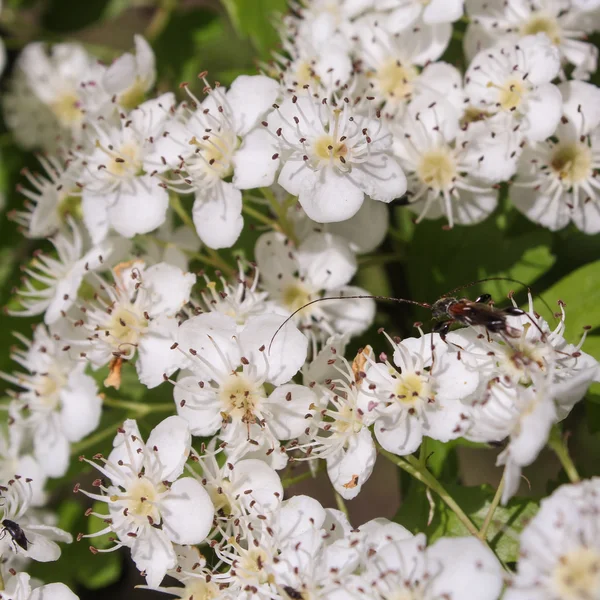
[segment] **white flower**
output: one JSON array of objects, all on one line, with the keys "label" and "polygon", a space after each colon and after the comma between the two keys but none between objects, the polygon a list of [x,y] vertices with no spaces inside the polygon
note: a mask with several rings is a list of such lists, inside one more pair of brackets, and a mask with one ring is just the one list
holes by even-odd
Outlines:
[{"label": "white flower", "polygon": [[[275,468],[280,468],[288,462],[279,441],[293,439],[305,429],[305,416],[316,399],[315,395],[310,389],[288,382],[304,363],[307,349],[307,339],[290,323],[281,330],[271,343],[272,336],[285,319],[276,315],[266,315],[249,318],[243,327],[239,327],[233,319],[217,312],[194,316],[180,326],[178,333],[178,349],[188,356],[184,365],[193,372],[183,372],[175,387],[174,396],[178,413],[188,421],[193,435],[210,436],[220,431],[219,436],[226,441],[228,454],[237,458],[266,456]],[[265,384],[277,386],[269,395],[265,389]]]},{"label": "white flower", "polygon": [[[12,479],[0,486],[0,509],[2,513],[2,532],[0,536],[0,549],[5,558],[9,551],[23,557],[40,562],[49,562],[58,560],[62,551],[56,542],[71,543],[73,538],[68,532],[53,526],[39,523],[28,513],[31,503],[32,490],[30,481],[16,476]],[[6,520],[14,522],[22,531],[26,540],[19,539],[18,544],[6,527]]]},{"label": "white flower", "polygon": [[198,235],[205,244],[212,248],[231,247],[239,236],[243,227],[241,189],[246,189],[245,180],[253,177],[253,166],[246,164],[239,166],[238,161],[240,139],[247,135],[276,99],[279,93],[279,87],[276,81],[264,76],[239,76],[227,92],[221,87],[210,89],[207,97],[202,103],[186,89],[193,100],[190,109],[186,106],[165,127],[166,134],[157,142],[154,152],[155,161],[160,164],[159,171],[173,169],[174,175],[167,181],[170,187],[180,192],[195,192],[195,199],[192,214]]},{"label": "white flower", "polygon": [[14,393],[9,410],[14,422],[12,427],[25,428],[32,438],[34,457],[48,477],[60,477],[65,474],[69,464],[70,444],[78,441],[96,429],[99,423],[101,411],[101,399],[94,379],[84,372],[85,362],[72,359],[64,341],[51,335],[42,324],[35,329],[32,343],[19,335],[19,340],[25,345],[25,349],[13,349],[12,358],[28,372],[19,372],[12,375],[3,373],[1,377],[21,389]]},{"label": "white flower", "polygon": [[135,260],[121,263],[113,268],[114,285],[101,283],[97,300],[81,308],[86,320],[75,321],[75,325],[84,328],[88,339],[74,342],[82,351],[82,355],[88,358],[96,368],[111,362],[111,373],[104,384],[118,388],[120,384],[120,371],[123,361],[133,358],[138,353],[136,368],[141,382],[149,387],[155,387],[163,381],[163,374],[170,374],[178,367],[170,348],[175,340],[178,322],[175,315],[189,300],[191,289],[195,282],[195,275],[183,272],[177,267],[164,263],[159,263],[147,268],[142,260]]},{"label": "white flower", "polygon": [[67,586],[61,583],[53,583],[39,586],[34,589],[31,587],[29,574],[25,573],[18,573],[7,580],[5,589],[0,592],[0,599],[5,600],[79,600],[79,597],[72,592]]},{"label": "white flower", "polygon": [[535,0],[528,2],[521,0],[508,0],[504,2],[488,2],[484,0],[466,0],[466,7],[471,20],[464,39],[465,53],[470,60],[478,52],[491,46],[499,41],[517,42],[521,37],[541,33],[545,33],[560,53],[561,62],[574,64],[573,78],[586,79],[597,69],[598,50],[595,45],[587,41],[587,34],[597,29],[597,20],[581,10],[588,7],[581,6],[582,2],[575,2],[560,0]]},{"label": "white flower", "polygon": [[466,403],[478,387],[479,377],[476,371],[468,368],[460,359],[460,354],[450,350],[437,334],[427,334],[420,337],[394,341],[388,338],[394,350],[393,366],[384,354],[380,357],[383,362],[377,362],[370,356],[366,356],[366,363],[360,375],[362,379],[360,390],[362,411],[367,415],[374,414],[376,418],[374,430],[378,441],[384,449],[399,455],[411,454],[419,447],[424,435],[445,442],[463,435],[469,424],[469,408]]},{"label": "white flower", "polygon": [[520,538],[520,557],[517,570],[504,596],[505,600],[540,600],[597,598],[600,591],[600,539],[597,533],[600,523],[600,478],[594,478],[577,484],[560,486],[550,497],[543,500],[539,511],[523,531]]},{"label": "white flower", "polygon": [[219,277],[218,282],[211,280],[205,273],[203,276],[207,286],[199,292],[201,298],[200,307],[203,312],[219,312],[233,318],[239,325],[243,325],[251,317],[276,312],[274,302],[268,300],[268,292],[259,290],[260,276],[259,269],[253,266],[250,272],[245,272],[242,261],[238,262],[238,276],[235,282],[226,280],[223,276]]},{"label": "white flower", "polygon": [[31,278],[24,280],[24,289],[17,290],[17,296],[23,308],[19,310],[10,310],[9,314],[21,316],[32,316],[44,313],[44,322],[50,326],[64,316],[77,299],[78,291],[86,274],[101,267],[104,260],[110,256],[113,247],[107,242],[96,246],[84,253],[84,242],[78,225],[69,217],[70,234],[58,233],[50,239],[56,251],[56,256],[38,252],[23,272]]},{"label": "white flower", "polygon": [[414,98],[424,93],[430,95],[439,94],[438,102],[450,101],[460,109],[462,98],[462,78],[460,73],[455,67],[443,62],[433,63],[445,51],[445,45],[439,44],[431,27],[411,28],[401,33],[391,34],[385,29],[385,21],[372,23],[367,19],[356,29],[361,42],[357,53],[361,59],[361,69],[365,82],[367,94],[375,96],[377,103],[382,105],[382,112],[386,117],[393,118],[402,115],[407,104]]},{"label": "white flower", "polygon": [[[152,587],[158,587],[167,571],[176,566],[176,556],[173,544],[199,544],[206,538],[212,525],[214,509],[209,496],[200,483],[191,477],[181,477],[190,451],[191,437],[187,423],[177,415],[167,418],[154,428],[144,444],[135,421],[127,420],[115,438],[114,447],[107,459],[100,458],[101,465],[87,460],[111,483],[105,486],[100,479],[93,484],[103,492],[99,495],[76,488],[90,498],[107,503],[110,517],[104,530],[82,537],[93,537],[115,531],[120,542],[109,549],[97,552],[110,552],[122,546],[130,547],[133,561]],[[97,515],[104,520],[107,515]]]},{"label": "white flower", "polygon": [[289,97],[262,122],[263,128],[256,130],[246,137],[238,155],[237,166],[244,165],[247,177],[240,187],[247,188],[272,185],[277,171],[282,166],[277,182],[289,193],[296,196],[309,218],[322,223],[344,221],[356,214],[364,201],[365,194],[376,200],[387,202],[399,197],[406,191],[406,179],[391,151],[392,137],[368,100],[367,115],[349,98],[340,99],[337,103],[309,95]]},{"label": "white flower", "polygon": [[571,221],[584,233],[593,234],[600,232],[600,188],[597,175],[600,164],[600,113],[600,90],[595,86],[577,80],[559,85],[563,98],[563,117],[553,138],[527,148],[521,157],[517,177],[510,196],[516,207],[530,219],[554,231],[561,229]]},{"label": "white flower", "polygon": [[510,118],[510,126],[519,135],[532,142],[544,140],[554,133],[560,119],[562,107],[562,100],[559,89],[550,82],[558,75],[560,67],[559,53],[544,33],[533,36],[527,36],[517,42],[503,42],[490,49],[479,52],[470,64],[465,77],[466,84],[465,91],[470,105],[486,114],[502,114]]},{"label": "white flower", "polygon": [[125,53],[113,62],[106,70],[102,78],[102,85],[108,94],[115,95],[115,100],[118,105],[126,110],[130,110],[138,106],[144,99],[145,95],[154,84],[156,78],[155,59],[151,46],[141,35],[134,35],[135,54]]},{"label": "white flower", "polygon": [[326,459],[329,478],[335,490],[345,499],[351,499],[357,496],[370,476],[374,467],[376,458],[376,450],[369,427],[375,420],[375,412],[365,413],[360,401],[360,393],[361,379],[355,375],[350,365],[345,361],[344,368],[338,368],[337,377],[327,380],[327,387],[313,388],[323,396],[319,403],[320,410],[316,411],[312,420],[308,421],[304,439],[309,440],[291,448],[300,448],[312,459],[321,458]]},{"label": "white flower", "polygon": [[82,190],[82,203],[83,219],[93,241],[97,242],[105,238],[111,227],[122,236],[130,238],[137,234],[148,233],[164,223],[168,207],[168,193],[155,174],[163,165],[155,155],[155,140],[164,134],[170,110],[175,101],[173,94],[169,93],[143,103],[127,115],[120,114],[120,124],[114,125],[106,120],[90,121],[88,135],[93,146],[89,153],[83,152],[76,153],[82,165],[77,184]]},{"label": "white flower", "polygon": [[[27,45],[19,55],[12,94],[5,99],[4,106],[8,125],[27,147],[36,146],[52,147],[56,142],[55,138],[61,134],[67,139],[81,139],[85,114],[99,114],[110,105],[110,96],[104,92],[100,84],[104,69],[94,57],[90,56],[81,45],[67,43],[54,45],[49,51],[44,43],[36,42]],[[20,132],[23,127],[26,131]]]},{"label": "white flower", "polygon": [[[459,129],[458,113],[446,103],[441,103],[430,96],[425,96],[412,102],[397,128],[397,137],[394,143],[396,153],[408,177],[408,190],[406,200],[411,209],[418,213],[417,223],[424,218],[438,218],[442,215],[446,216],[450,228],[456,224],[474,224],[484,219],[496,208],[498,193],[487,177],[488,173],[480,169],[483,162],[490,162],[485,153],[481,154],[474,128]],[[490,169],[496,167],[497,163],[492,162]]]},{"label": "white flower", "polygon": [[80,217],[81,207],[80,192],[72,182],[73,176],[70,171],[74,168],[71,164],[65,164],[60,157],[38,155],[38,160],[44,171],[45,175],[24,169],[22,173],[34,189],[30,189],[19,184],[16,190],[25,197],[24,210],[15,210],[9,216],[24,228],[24,236],[35,238],[44,238],[53,234],[63,226],[70,216],[76,218]]},{"label": "white flower", "polygon": [[459,599],[474,598],[481,600],[497,600],[503,588],[503,572],[502,567],[493,552],[480,541],[473,537],[441,538],[427,548],[425,534],[419,534],[411,538],[395,540],[378,548],[367,561],[367,568],[358,578],[376,599],[391,598],[434,600],[445,598]]},{"label": "white flower", "polygon": [[[367,291],[348,284],[357,270],[356,258],[344,240],[332,234],[312,233],[296,248],[281,234],[273,232],[263,234],[256,243],[255,258],[261,273],[261,286],[269,292],[269,299],[275,302],[286,311],[292,313],[309,302],[321,297],[334,296],[367,295]],[[324,340],[334,333],[360,334],[371,324],[375,311],[374,301],[369,299],[344,299],[316,303],[305,308],[296,315],[294,319],[302,330],[310,333],[317,341]]]},{"label": "white flower", "polygon": [[389,210],[385,204],[371,199],[367,197],[358,212],[352,217],[346,221],[324,224],[318,223],[309,218],[298,203],[290,209],[289,214],[293,222],[296,235],[302,242],[313,233],[330,233],[340,238],[344,238],[353,252],[361,254],[374,251],[379,247],[387,235],[389,224]]}]

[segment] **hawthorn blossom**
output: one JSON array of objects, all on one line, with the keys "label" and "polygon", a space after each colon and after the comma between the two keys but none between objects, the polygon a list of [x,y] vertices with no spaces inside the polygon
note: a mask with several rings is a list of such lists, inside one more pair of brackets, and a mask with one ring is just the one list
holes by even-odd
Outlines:
[{"label": "hawthorn blossom", "polygon": [[119,540],[114,547],[104,550],[94,548],[93,552],[110,552],[122,546],[129,547],[134,561],[151,587],[158,587],[168,570],[176,566],[177,559],[174,544],[199,544],[207,537],[212,525],[214,509],[209,495],[198,481],[191,477],[181,477],[191,449],[191,436],[187,423],[178,416],[170,416],[153,429],[144,444],[135,420],[127,419],[113,441],[113,449],[107,458],[98,457],[99,463],[85,460],[100,472],[110,483],[106,484],[99,478],[93,485],[101,490],[100,494],[85,491],[77,486],[76,490],[94,500],[108,504],[109,519],[104,515],[97,515],[108,524],[103,530],[79,537],[93,538],[109,532],[117,533]]},{"label": "hawthorn blossom", "polygon": [[13,420],[11,427],[25,430],[33,441],[33,455],[47,477],[61,477],[66,473],[70,459],[70,444],[80,440],[96,429],[99,423],[102,403],[95,380],[85,373],[85,362],[71,358],[69,348],[59,336],[55,337],[42,325],[38,325],[34,332],[32,342],[19,335],[18,340],[26,347],[14,349],[10,357],[27,372],[17,372],[13,374],[1,373],[2,378],[20,389],[9,393],[12,397],[8,412]]},{"label": "hawthorn blossom", "polygon": [[[275,468],[282,468],[288,461],[279,441],[293,439],[305,429],[305,416],[316,401],[315,395],[309,388],[289,382],[305,361],[308,341],[290,322],[273,338],[285,318],[274,315],[251,316],[241,328],[234,319],[218,312],[211,312],[190,318],[181,325],[178,332],[178,348],[172,351],[184,357],[184,369],[175,385],[174,396],[178,414],[188,421],[193,435],[210,436],[217,434],[227,445],[227,453],[232,459],[263,457]],[[264,386],[268,384],[275,386],[269,394]]]},{"label": "hawthorn blossom", "polygon": [[32,590],[30,580],[30,575],[26,573],[18,573],[7,580],[5,588],[0,593],[0,600],[79,600],[79,597],[75,594],[65,585],[61,583],[53,583],[39,586]]},{"label": "hawthorn blossom", "polygon": [[87,338],[83,340],[74,340],[82,355],[88,359],[96,369],[110,362],[110,373],[104,384],[118,388],[120,384],[120,372],[124,360],[130,360],[137,354],[136,367],[140,381],[148,387],[155,387],[163,382],[163,373],[171,374],[178,367],[170,347],[175,340],[178,325],[176,314],[188,302],[196,277],[190,273],[185,273],[177,267],[164,263],[158,263],[147,268],[142,260],[132,260],[115,266],[112,271],[114,284],[106,284],[100,279],[100,289],[94,301],[80,307],[85,318],[75,322],[74,326],[84,328]]},{"label": "hawthorn blossom", "polygon": [[63,136],[67,142],[71,139],[80,140],[84,130],[83,125],[87,114],[101,114],[110,104],[110,96],[102,90],[101,81],[104,69],[80,44],[65,43],[53,45],[50,50],[41,42],[34,42],[27,45],[20,54],[17,62],[12,89],[4,100],[4,110],[7,123],[21,144],[28,148],[41,146],[47,148],[55,147],[57,136]]},{"label": "hawthorn blossom", "polygon": [[[313,233],[301,242],[297,249],[281,234],[273,232],[263,234],[256,243],[255,258],[261,273],[261,287],[269,292],[269,298],[286,311],[293,313],[315,299],[331,296],[369,295],[363,288],[348,285],[357,270],[356,258],[344,240],[329,233]],[[294,316],[301,330],[310,332],[316,340],[326,338],[335,333],[360,334],[371,324],[375,311],[375,304],[370,298],[333,300],[325,302],[319,302],[304,308]]]},{"label": "hawthorn blossom", "polygon": [[407,338],[403,340],[393,340],[388,337],[394,351],[392,364],[383,353],[380,363],[367,354],[365,364],[360,374],[362,379],[360,390],[362,410],[371,420],[375,420],[374,432],[379,443],[388,451],[401,456],[413,453],[420,445],[424,435],[445,442],[464,435],[470,420],[468,401],[478,389],[479,377],[476,370],[468,368],[461,360],[460,354],[450,350],[437,334],[422,334],[420,338]]},{"label": "hawthorn blossom", "polygon": [[56,257],[39,251],[23,270],[31,279],[24,279],[24,288],[17,291],[17,296],[22,306],[21,310],[10,310],[9,314],[21,316],[34,316],[44,313],[44,323],[51,325],[64,316],[77,300],[79,289],[86,274],[101,267],[105,258],[109,257],[112,251],[111,243],[106,242],[96,246],[84,253],[84,242],[80,228],[69,218],[70,235],[66,233],[57,233],[50,239],[56,251]]},{"label": "hawthorn blossom", "polygon": [[479,600],[495,600],[499,597],[503,587],[503,569],[493,552],[479,540],[473,537],[442,538],[427,547],[425,535],[421,533],[411,538],[392,541],[380,547],[367,558],[365,571],[355,577],[359,580],[349,582],[354,589],[367,589],[372,598],[380,599],[393,597],[406,598],[417,598],[425,600],[436,600],[440,598],[454,598],[458,599],[475,597]]},{"label": "hawthorn blossom", "polygon": [[46,156],[39,155],[38,160],[45,174],[42,174],[24,169],[22,173],[28,181],[32,189],[21,185],[17,185],[17,191],[26,198],[24,205],[24,210],[14,210],[8,216],[24,228],[24,233],[27,237],[36,238],[44,238],[50,236],[63,227],[70,217],[78,220],[81,216],[81,201],[77,187],[73,183],[71,170],[75,168],[60,158],[52,155]]},{"label": "hawthorn blossom", "polygon": [[434,63],[445,50],[446,44],[436,39],[432,28],[414,28],[398,33],[392,34],[387,31],[384,22],[371,23],[367,20],[357,30],[360,41],[360,47],[357,53],[360,57],[360,68],[367,88],[366,93],[374,96],[378,104],[382,104],[382,112],[388,119],[401,116],[409,102],[425,92],[429,95],[437,94],[439,102],[449,101],[460,108],[462,87],[461,74],[455,67],[443,62]]},{"label": "hawthorn blossom", "polygon": [[398,163],[391,154],[392,137],[383,121],[374,110],[371,102],[367,100],[363,111],[348,96],[332,102],[311,95],[293,96],[282,101],[262,122],[263,128],[252,132],[246,137],[238,154],[237,165],[242,166],[248,176],[241,188],[268,186],[274,182],[277,171],[281,168],[277,181],[286,191],[295,196],[311,219],[323,223],[344,221],[356,214],[364,201],[365,194],[376,200],[388,203],[406,192],[406,179]]},{"label": "hawthorn blossom", "polygon": [[130,113],[120,115],[120,122],[116,125],[107,120],[90,121],[88,134],[94,146],[89,153],[76,153],[83,167],[78,175],[77,185],[82,188],[82,206],[83,220],[93,241],[97,243],[105,238],[111,228],[126,238],[152,231],[164,223],[168,207],[168,193],[154,173],[163,165],[154,154],[154,142],[165,132],[171,108],[175,102],[173,93],[168,93],[143,103]]},{"label": "hawthorn blossom", "polygon": [[[488,165],[489,159],[485,153],[481,153],[477,129],[470,127],[463,129],[459,128],[459,114],[446,103],[440,103],[432,96],[425,96],[412,102],[397,127],[398,136],[394,143],[395,152],[408,176],[408,188],[406,202],[411,209],[418,213],[417,223],[426,218],[439,218],[442,214],[447,218],[449,229],[456,224],[473,224],[483,220],[497,207],[498,193],[488,169],[495,169],[498,165],[493,161]],[[482,163],[486,163],[482,170]]]},{"label": "hawthorn blossom", "polygon": [[153,87],[156,78],[155,59],[151,46],[141,35],[134,35],[135,54],[125,53],[115,60],[105,71],[102,78],[102,86],[108,94],[114,95],[114,101],[125,110],[130,110],[137,107],[145,98],[146,93]]},{"label": "hawthorn blossom", "polygon": [[158,140],[154,151],[156,163],[164,163],[158,167],[159,173],[171,168],[174,176],[169,179],[169,187],[181,193],[193,192],[195,196],[192,217],[200,239],[211,248],[231,247],[238,238],[243,227],[241,190],[254,187],[253,182],[255,165],[238,161],[240,141],[254,128],[279,95],[279,87],[276,81],[264,76],[239,76],[227,92],[218,85],[215,89],[205,88],[208,93],[206,98],[202,103],[185,87],[193,101],[192,107],[184,107],[183,111],[166,124],[164,137]]},{"label": "hawthorn blossom", "polygon": [[597,175],[600,164],[600,112],[598,108],[600,101],[600,91],[596,86],[578,81],[570,81],[559,86],[563,99],[563,117],[553,138],[528,147],[521,157],[517,175],[510,196],[515,206],[531,220],[554,231],[564,228],[571,220],[583,232],[591,234],[600,232],[600,202]]},{"label": "hawthorn blossom", "polygon": [[600,590],[600,540],[597,533],[600,522],[600,479],[596,477],[574,484],[561,486],[548,497],[542,500],[540,510],[526,526],[520,537],[520,556],[517,569],[504,596],[505,600],[536,600],[597,597]]},{"label": "hawthorn blossom", "polygon": [[575,66],[572,76],[577,79],[587,79],[596,69],[598,57],[598,50],[593,43],[587,42],[587,35],[598,28],[598,21],[594,14],[585,11],[594,6],[585,6],[585,2],[556,0],[535,0],[527,2],[520,0],[508,0],[504,2],[491,2],[484,0],[466,0],[466,8],[471,20],[464,37],[464,51],[470,61],[477,52],[488,48],[498,42],[518,42],[521,37],[542,33],[546,34],[551,42],[557,49],[563,64],[569,63]]},{"label": "hawthorn blossom", "polygon": [[50,562],[58,560],[62,551],[56,542],[71,543],[72,538],[71,534],[57,527],[41,523],[32,515],[30,510],[32,495],[31,484],[30,480],[16,476],[0,486],[0,508],[2,515],[0,522],[7,520],[15,522],[22,530],[26,540],[25,547],[16,543],[4,525],[0,537],[0,550],[5,558],[9,552],[20,556],[40,562]]},{"label": "hawthorn blossom", "polygon": [[503,42],[488,50],[483,50],[476,55],[468,68],[465,78],[465,93],[471,106],[489,115],[503,115],[506,119],[506,124],[515,131],[516,137],[532,142],[544,140],[553,134],[560,120],[562,105],[562,99],[559,89],[550,82],[558,75],[560,67],[559,53],[546,35],[542,33],[521,38],[518,42]]}]

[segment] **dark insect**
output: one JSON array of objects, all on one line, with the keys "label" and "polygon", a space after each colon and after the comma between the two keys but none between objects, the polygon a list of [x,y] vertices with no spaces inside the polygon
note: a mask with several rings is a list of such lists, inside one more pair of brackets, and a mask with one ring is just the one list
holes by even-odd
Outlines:
[{"label": "dark insect", "polygon": [[511,337],[512,335],[506,320],[508,316],[520,316],[526,313],[522,309],[512,306],[501,309],[494,308],[490,303],[492,298],[488,293],[480,296],[474,301],[449,297],[443,297],[430,306],[434,320],[442,320],[434,326],[432,330],[440,335],[443,340],[454,323],[470,326],[482,326],[491,333],[503,333]]},{"label": "dark insect", "polygon": [[303,594],[290,586],[283,586],[283,589],[287,596],[292,600],[304,600]]},{"label": "dark insect", "polygon": [[[522,309],[512,306],[501,309],[494,308],[491,304],[491,295],[487,294],[481,295],[474,301],[464,298],[458,299],[449,295],[461,289],[492,280],[510,281],[524,285],[517,280],[501,277],[493,277],[473,282],[453,290],[433,303],[420,302],[408,299],[382,296],[362,295],[354,295],[319,298],[304,305],[290,315],[276,331],[271,340],[269,350],[277,334],[296,314],[308,306],[322,301],[346,299],[367,299],[384,300],[415,305],[431,310],[433,319],[439,321],[433,328],[433,332],[437,333],[444,340],[452,324],[459,324],[467,326],[483,326],[488,332],[502,334],[508,337],[514,337],[507,323],[507,316],[519,316],[527,314]],[[532,321],[535,327],[539,328],[536,322]]]},{"label": "dark insect", "polygon": [[24,550],[27,551],[29,542],[27,539],[23,530],[18,523],[8,519],[4,519],[1,523],[3,527],[2,532],[2,536],[6,535],[7,531],[10,535],[13,542],[19,546]]}]

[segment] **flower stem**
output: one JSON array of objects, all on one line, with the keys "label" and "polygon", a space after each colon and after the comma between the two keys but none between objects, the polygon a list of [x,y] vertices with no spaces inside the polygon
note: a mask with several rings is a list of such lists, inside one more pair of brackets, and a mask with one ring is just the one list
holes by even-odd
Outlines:
[{"label": "flower stem", "polygon": [[243,212],[258,221],[262,223],[275,230],[281,231],[279,224],[274,220],[268,217],[259,211],[248,205],[244,204],[243,208]]},{"label": "flower stem", "polygon": [[503,475],[489,509],[481,528],[478,536],[482,541],[486,542],[488,530],[493,518],[494,513],[499,503],[502,496],[502,492],[504,488],[504,475]]},{"label": "flower stem", "polygon": [[167,412],[174,409],[174,405],[172,402],[166,403],[142,404],[142,403],[103,397],[103,404],[110,407],[122,409],[134,412],[141,416],[145,416],[148,414],[158,412]]},{"label": "flower stem", "polygon": [[296,245],[298,245],[299,241],[294,231],[293,225],[288,218],[287,215],[289,209],[296,201],[296,197],[290,195],[285,202],[281,203],[277,200],[271,189],[267,188],[260,188],[263,195],[269,202],[271,209],[277,217],[280,230]]},{"label": "flower stem", "polygon": [[171,207],[180,218],[185,225],[195,230],[195,227],[193,221],[190,216],[185,209],[181,201],[181,198],[176,193],[171,193],[169,199]]},{"label": "flower stem", "polygon": [[77,456],[90,447],[95,446],[109,437],[117,435],[117,429],[121,426],[122,422],[121,421],[112,424],[106,428],[86,438],[80,442],[71,446],[71,450],[70,452],[71,456]]},{"label": "flower stem", "polygon": [[566,441],[559,427],[555,425],[551,432],[548,443],[549,448],[552,449],[558,458],[571,483],[576,483],[580,481],[580,477],[570,455]]},{"label": "flower stem", "polygon": [[347,517],[349,517],[349,513],[343,498],[342,497],[338,492],[335,492],[335,494],[336,504],[339,510]]},{"label": "flower stem", "polygon": [[427,469],[419,460],[412,456],[399,457],[385,450],[378,445],[378,451],[389,460],[403,470],[416,479],[424,484],[437,494],[448,507],[455,513],[457,517],[470,533],[478,538],[479,531],[466,514],[442,485]]},{"label": "flower stem", "polygon": [[145,37],[150,42],[154,41],[163,32],[167,25],[172,12],[177,4],[177,0],[161,0],[161,1],[145,31]]},{"label": "flower stem", "polygon": [[294,477],[286,478],[282,479],[282,484],[285,490],[286,489],[291,486],[301,482],[307,479],[316,477],[317,474],[323,470],[324,466],[323,461],[320,461],[318,467],[314,473],[309,469],[299,475]]}]

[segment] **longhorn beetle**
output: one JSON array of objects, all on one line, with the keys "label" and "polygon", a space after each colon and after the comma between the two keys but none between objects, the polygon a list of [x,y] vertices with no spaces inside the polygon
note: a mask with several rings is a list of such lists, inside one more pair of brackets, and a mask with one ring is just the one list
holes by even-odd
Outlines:
[{"label": "longhorn beetle", "polygon": [[[460,287],[456,288],[433,303],[420,302],[407,299],[383,296],[365,295],[334,296],[316,299],[307,303],[292,313],[279,327],[275,332],[269,345],[269,352],[274,339],[279,332],[296,314],[312,304],[329,300],[352,299],[365,299],[386,300],[401,303],[411,304],[431,310],[433,319],[437,321],[432,330],[444,340],[451,326],[456,323],[467,326],[481,326],[491,333],[499,333],[509,337],[514,337],[507,323],[507,316],[515,316],[528,315],[522,309],[513,306],[502,309],[494,308],[490,303],[492,299],[490,294],[482,294],[474,301],[464,298],[457,298],[450,295],[461,289],[489,281],[510,281],[528,287],[521,282],[510,278],[498,277],[493,277],[475,281]],[[531,318],[530,319],[544,339],[545,335]]]}]

